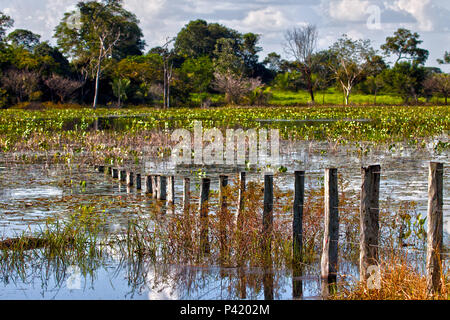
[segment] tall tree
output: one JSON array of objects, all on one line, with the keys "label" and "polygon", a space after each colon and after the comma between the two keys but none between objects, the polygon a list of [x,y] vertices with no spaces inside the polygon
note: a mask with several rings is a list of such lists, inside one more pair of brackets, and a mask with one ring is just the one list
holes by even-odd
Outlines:
[{"label": "tall tree", "polygon": [[3,42],[7,30],[13,26],[14,22],[14,21],[10,16],[6,15],[1,11],[0,12],[0,42]]},{"label": "tall tree", "polygon": [[217,41],[223,38],[237,40],[242,36],[236,31],[216,23],[212,23],[208,24],[206,21],[199,19],[200,20],[191,21],[177,34],[174,46],[176,53],[180,55],[192,58],[197,58],[203,56],[208,56],[213,59],[213,54]]},{"label": "tall tree", "polygon": [[32,32],[28,30],[22,29],[17,29],[10,33],[9,33],[6,39],[11,45],[16,46],[20,46],[29,51],[33,51],[33,50],[40,42],[40,40],[41,36]]},{"label": "tall tree", "polygon": [[429,55],[429,51],[418,47],[422,42],[418,33],[411,33],[411,31],[403,28],[399,28],[392,37],[386,37],[386,43],[381,46],[381,48],[385,54],[389,55],[393,55],[397,58],[395,63],[397,63],[404,59],[420,65],[425,63]]},{"label": "tall tree", "polygon": [[329,67],[333,72],[337,81],[342,87],[345,97],[345,104],[348,105],[350,95],[355,85],[370,73],[372,62],[376,52],[371,46],[370,40],[353,40],[347,37],[347,35],[342,35],[344,36],[334,43],[330,49],[331,55],[329,62]]},{"label": "tall tree", "polygon": [[99,87],[99,81],[106,63],[113,58],[120,60],[130,54],[141,54],[144,44],[142,37],[142,32],[138,25],[139,22],[135,15],[123,8],[121,0],[105,0],[101,2],[92,1],[88,2],[80,2],[77,4],[78,10],[66,13],[60,24],[56,27],[55,34],[59,47],[64,54],[72,58],[75,63],[82,66],[88,75],[95,80],[95,92],[93,104],[93,109],[97,106]]},{"label": "tall tree", "polygon": [[288,55],[295,59],[300,68],[300,72],[303,74],[311,100],[314,104],[314,88],[312,76],[315,60],[313,59],[313,55],[316,48],[318,35],[316,26],[312,25],[308,25],[304,27],[294,28],[292,30],[288,30],[285,34],[285,50]]}]

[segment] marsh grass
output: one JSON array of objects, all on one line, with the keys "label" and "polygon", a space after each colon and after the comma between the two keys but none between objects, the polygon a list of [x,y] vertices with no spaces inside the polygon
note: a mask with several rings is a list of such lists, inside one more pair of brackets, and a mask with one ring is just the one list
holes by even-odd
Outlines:
[{"label": "marsh grass", "polygon": [[[205,254],[202,249],[202,228],[204,224],[198,212],[198,196],[194,191],[189,209],[185,211],[160,201],[148,201],[145,196],[139,196],[136,201],[146,201],[145,209],[127,209],[127,201],[121,197],[113,202],[94,202],[90,205],[80,205],[64,220],[48,220],[44,228],[35,234],[23,234],[1,249],[0,268],[3,274],[25,274],[28,266],[35,261],[50,261],[62,270],[57,276],[63,278],[67,266],[76,265],[86,274],[92,274],[111,252],[126,264],[132,266],[129,277],[140,283],[138,278],[139,270],[132,271],[144,262],[162,265],[182,265],[186,266],[232,268],[239,270],[247,270],[253,268],[274,268],[278,270],[292,269],[292,210],[293,194],[291,190],[284,191],[274,185],[274,220],[271,235],[271,259],[267,260],[261,246],[263,237],[262,230],[263,182],[249,180],[244,197],[244,209],[239,217],[237,212],[238,178],[234,176],[223,192],[225,207],[217,191],[212,191],[209,198],[208,235],[209,253]],[[414,203],[403,203],[395,210],[381,210],[380,215],[380,245],[388,254],[383,256],[383,284],[390,290],[376,293],[367,292],[349,282],[343,285],[338,298],[382,299],[391,297],[405,299],[424,297],[422,292],[423,280],[420,271],[411,271],[409,265],[413,260],[402,256],[405,243],[420,250],[424,249],[424,238],[418,238],[422,231],[416,216]],[[323,207],[324,191],[323,184],[314,188],[307,183],[305,195],[303,226],[303,265],[309,265],[318,262],[321,250],[323,233]],[[349,182],[339,177],[340,225],[340,259],[357,264],[359,251],[359,208],[353,205],[356,195],[346,190]],[[111,233],[107,227],[111,214],[104,212],[108,204],[123,208],[128,221],[126,229]],[[235,285],[230,291],[238,293],[244,281],[247,287],[254,283],[257,292],[256,282],[261,280],[261,274],[254,277],[244,274],[232,281]],[[448,270],[445,279],[446,291],[436,298],[448,295]],[[403,279],[409,286],[404,288],[396,279]],[[406,227],[405,220],[412,222]]]},{"label": "marsh grass", "polygon": [[344,279],[340,286],[339,291],[330,299],[347,300],[426,300],[430,299],[435,300],[450,300],[450,281],[449,268],[444,264],[441,279],[442,286],[441,291],[430,294],[427,289],[427,282],[425,277],[410,260],[406,254],[400,254],[392,252],[389,256],[382,260],[379,265],[380,269],[380,289],[368,289],[366,284],[358,281],[349,281]]}]

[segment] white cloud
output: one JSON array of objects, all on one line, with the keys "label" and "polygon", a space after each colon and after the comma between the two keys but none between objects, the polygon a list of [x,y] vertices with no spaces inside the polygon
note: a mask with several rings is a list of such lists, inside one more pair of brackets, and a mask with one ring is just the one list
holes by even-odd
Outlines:
[{"label": "white cloud", "polygon": [[280,29],[285,27],[287,21],[282,12],[272,7],[268,7],[262,10],[250,11],[246,17],[243,21],[243,24],[248,27],[253,27],[258,30],[269,30]]},{"label": "white cloud", "polygon": [[125,0],[124,3],[124,7],[128,10],[136,14],[143,15],[147,17],[150,16],[154,16],[158,14],[163,8],[166,4],[166,0],[144,0],[146,1],[138,0]]},{"label": "white cloud", "polygon": [[385,7],[400,12],[404,11],[412,15],[416,19],[418,23],[418,28],[422,31],[433,31],[434,29],[433,17],[430,12],[431,6],[431,0],[396,0],[394,3],[390,2],[385,2]]},{"label": "white cloud", "polygon": [[352,22],[357,21],[362,21],[366,19],[367,15],[367,9],[369,8],[370,4],[368,0],[333,0],[330,1],[328,10],[330,17],[336,20],[341,21],[348,21]]}]

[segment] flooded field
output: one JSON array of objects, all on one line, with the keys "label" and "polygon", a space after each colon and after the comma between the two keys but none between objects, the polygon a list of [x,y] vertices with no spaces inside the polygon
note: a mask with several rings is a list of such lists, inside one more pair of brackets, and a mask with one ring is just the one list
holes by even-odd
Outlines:
[{"label": "flooded field", "polygon": [[[79,260],[43,256],[31,250],[18,267],[3,263],[0,278],[0,299],[297,299],[321,299],[320,264],[317,252],[304,267],[300,275],[281,263],[272,267],[244,266],[222,266],[216,263],[174,263],[170,259],[163,261],[123,254],[114,244],[105,248],[101,255]],[[77,163],[54,164],[46,161],[30,164],[3,158],[0,162],[0,238],[9,239],[26,234],[30,236],[45,229],[49,222],[64,221],[74,212],[101,213],[105,218],[101,224],[102,234],[123,235],[129,227],[131,220],[148,221],[147,227],[152,227],[155,219],[162,224],[170,217],[182,214],[183,177],[191,176],[192,208],[198,208],[199,182],[202,176],[211,177],[211,190],[218,191],[219,174],[228,174],[233,184],[238,172],[246,168],[187,168],[175,167],[167,160],[142,159],[134,170],[146,174],[169,174],[175,176],[175,206],[171,207],[148,196],[144,190],[137,190],[94,170],[93,166]],[[448,153],[436,153],[431,144],[425,148],[415,149],[399,143],[389,150],[376,148],[362,155],[357,149],[343,146],[333,147],[327,143],[283,142],[281,163],[288,171],[275,173],[274,184],[279,192],[289,194],[293,189],[295,170],[306,170],[306,190],[320,190],[323,186],[323,172],[325,168],[334,167],[338,168],[342,196],[345,200],[340,209],[345,220],[347,214],[358,212],[361,181],[360,167],[379,163],[382,169],[380,191],[380,210],[388,217],[394,218],[406,208],[413,218],[420,214],[425,218],[427,211],[428,165],[430,161],[444,162],[444,245],[448,251],[450,232],[450,211]],[[404,241],[410,244],[398,250],[409,252],[418,269],[423,270],[425,262],[424,241],[413,235]],[[355,281],[358,277],[358,263],[347,253],[340,258],[338,280]],[[275,217],[283,221],[286,234],[292,222],[290,195],[275,199]],[[342,248],[354,245],[346,233],[349,227],[342,225],[339,242]],[[248,182],[262,183],[263,173],[251,169],[247,172]],[[214,217],[218,204],[217,197],[211,197],[210,214]],[[229,210],[235,213],[236,207],[232,199]],[[320,206],[320,202],[310,206]]]}]

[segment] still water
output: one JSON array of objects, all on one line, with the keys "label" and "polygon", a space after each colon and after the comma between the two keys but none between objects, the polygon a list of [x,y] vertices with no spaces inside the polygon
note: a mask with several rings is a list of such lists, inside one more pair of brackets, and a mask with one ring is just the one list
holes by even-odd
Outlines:
[{"label": "still water", "polygon": [[[290,270],[266,270],[262,269],[207,267],[180,265],[156,265],[148,261],[126,261],[112,251],[106,258],[92,262],[90,270],[80,270],[75,266],[58,264],[54,261],[32,260],[25,264],[21,274],[10,273],[0,275],[0,299],[266,299],[316,299],[320,297],[320,269],[317,262],[310,264],[301,275],[293,275]],[[123,229],[132,215],[137,217],[147,210],[153,201],[141,191],[126,187],[94,171],[92,167],[62,164],[21,164],[0,159],[0,237],[4,239],[15,237],[23,232],[30,233],[42,229],[47,218],[63,219],[81,205],[87,205],[95,199],[101,198],[108,202],[109,225],[110,231]],[[375,149],[362,156],[354,149],[346,147],[333,147],[326,143],[284,142],[282,146],[281,163],[288,172],[276,174],[274,182],[281,190],[293,189],[293,170],[306,170],[306,188],[319,188],[323,170],[328,167],[337,167],[340,175],[349,182],[347,188],[354,200],[353,205],[358,208],[358,194],[361,182],[360,167],[378,163],[382,167],[380,191],[380,206],[385,209],[395,211],[399,204],[405,201],[413,201],[417,203],[415,210],[425,216],[427,211],[427,196],[428,162],[433,161],[444,162],[444,220],[445,246],[449,245],[450,229],[448,152],[436,153],[431,143],[427,148],[418,150],[400,144],[388,151],[384,149]],[[182,176],[190,175],[194,181],[191,186],[194,197],[199,195],[195,183],[199,179],[195,173],[199,168],[188,168],[174,167],[170,161],[155,162],[151,159],[142,159],[141,173],[169,173],[176,176],[175,193],[175,203],[182,203]],[[201,169],[211,178],[212,190],[218,190],[218,174],[235,173],[243,168],[225,168],[209,167]],[[340,272],[356,276],[359,272],[356,265],[342,260]],[[264,175],[260,172],[248,172],[248,181],[262,181]]]}]

